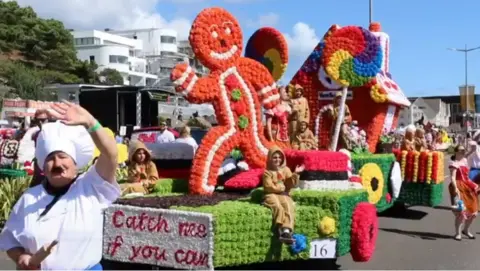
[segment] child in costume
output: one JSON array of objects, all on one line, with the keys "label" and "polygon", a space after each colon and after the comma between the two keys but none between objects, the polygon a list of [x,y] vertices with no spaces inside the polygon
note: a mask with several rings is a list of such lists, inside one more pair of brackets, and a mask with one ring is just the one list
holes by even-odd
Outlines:
[{"label": "child in costume", "polygon": [[151,160],[151,156],[149,151],[146,147],[143,142],[139,141],[134,141],[130,143],[129,158],[130,163],[128,169],[128,178],[127,183],[121,184],[122,195],[133,193],[137,193],[148,194],[155,184],[158,179],[158,172],[155,164]]},{"label": "child in costume", "polygon": [[[456,231],[454,239],[458,241],[462,239],[462,233],[470,239],[475,239],[475,237],[469,230],[472,223],[476,217],[478,212],[478,198],[479,186],[473,182],[468,177],[468,166],[465,147],[461,145],[457,145],[455,148],[455,153],[452,157],[449,167],[451,174],[451,182],[448,187],[450,192],[451,202],[453,206],[453,211],[455,215],[455,227]],[[459,209],[460,203],[465,206]]]},{"label": "child in costume", "polygon": [[267,161],[267,167],[263,175],[264,201],[264,205],[268,207],[272,210],[274,223],[278,228],[280,241],[287,243],[292,243],[293,241],[292,237],[295,217],[295,212],[294,203],[289,194],[290,190],[298,184],[299,178],[299,174],[304,170],[304,166],[297,166],[293,174],[287,166],[285,156],[281,149],[277,147],[274,147],[269,150]]}]

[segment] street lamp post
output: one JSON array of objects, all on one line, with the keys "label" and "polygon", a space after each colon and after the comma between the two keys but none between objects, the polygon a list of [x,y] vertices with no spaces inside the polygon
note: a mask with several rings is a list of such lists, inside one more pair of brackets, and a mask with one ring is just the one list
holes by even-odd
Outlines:
[{"label": "street lamp post", "polygon": [[474,51],[480,49],[480,47],[468,48],[466,44],[464,49],[454,48],[448,48],[448,50],[463,52],[465,57],[465,83],[466,101],[466,105],[467,113],[469,110],[469,104],[468,97],[469,92],[468,79],[468,53],[472,51]]},{"label": "street lamp post", "polygon": [[373,0],[369,0],[369,24],[373,23],[372,22],[373,12]]},{"label": "street lamp post", "polygon": [[466,99],[465,97],[466,105],[466,115],[470,114],[469,101],[469,95],[468,76],[468,53],[476,50],[480,49],[480,45],[479,47],[469,48],[468,49],[467,44],[465,44],[465,48],[464,49],[454,48],[446,48],[449,50],[453,51],[462,52],[464,53],[465,61],[465,91]]}]

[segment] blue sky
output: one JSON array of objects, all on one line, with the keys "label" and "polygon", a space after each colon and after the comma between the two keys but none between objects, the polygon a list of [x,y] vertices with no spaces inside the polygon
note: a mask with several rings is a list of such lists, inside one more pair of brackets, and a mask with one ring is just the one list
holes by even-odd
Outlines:
[{"label": "blue sky", "polygon": [[[447,51],[448,47],[462,48],[467,44],[471,47],[480,46],[480,36],[478,30],[480,23],[480,0],[460,0],[456,1],[446,0],[374,0],[373,20],[382,23],[382,29],[390,35],[391,45],[390,69],[394,78],[408,96],[417,96],[458,94],[458,86],[464,83],[464,55],[459,52]],[[183,16],[192,20],[201,9],[210,6],[222,6],[236,16],[243,28],[245,40],[258,28],[260,21],[269,22],[282,32],[291,35],[295,24],[302,22],[314,29],[316,36],[320,38],[332,24],[368,26],[368,0],[263,0],[163,0],[157,6],[157,11],[168,20]],[[480,87],[480,50],[469,53],[469,84],[474,84]],[[282,81],[288,82],[308,55],[291,52],[288,70]]]}]

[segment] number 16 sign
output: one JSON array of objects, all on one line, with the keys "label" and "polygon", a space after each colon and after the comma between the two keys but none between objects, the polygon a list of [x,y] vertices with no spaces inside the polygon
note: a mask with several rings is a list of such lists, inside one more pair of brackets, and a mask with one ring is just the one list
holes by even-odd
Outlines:
[{"label": "number 16 sign", "polygon": [[336,258],[336,243],[337,243],[336,239],[315,239],[310,242],[310,258],[313,259],[332,259]]}]

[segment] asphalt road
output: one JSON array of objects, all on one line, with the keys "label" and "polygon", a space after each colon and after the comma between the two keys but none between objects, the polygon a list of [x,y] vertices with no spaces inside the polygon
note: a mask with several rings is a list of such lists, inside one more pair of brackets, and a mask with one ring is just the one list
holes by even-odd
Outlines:
[{"label": "asphalt road", "polygon": [[[477,234],[478,240],[472,240],[464,239],[460,242],[453,239],[454,230],[453,221],[453,214],[448,209],[449,203],[447,191],[445,186],[443,205],[437,208],[417,207],[410,207],[404,212],[389,212],[380,216],[380,227],[375,254],[368,263],[354,263],[349,255],[339,258],[337,262],[341,269],[402,269],[406,270],[421,269],[428,269],[432,270],[441,269],[467,269],[471,270],[480,269],[480,263],[475,260],[480,250],[480,221],[476,221],[472,227],[472,232]],[[15,268],[4,253],[0,253],[0,266],[2,270]]]}]

